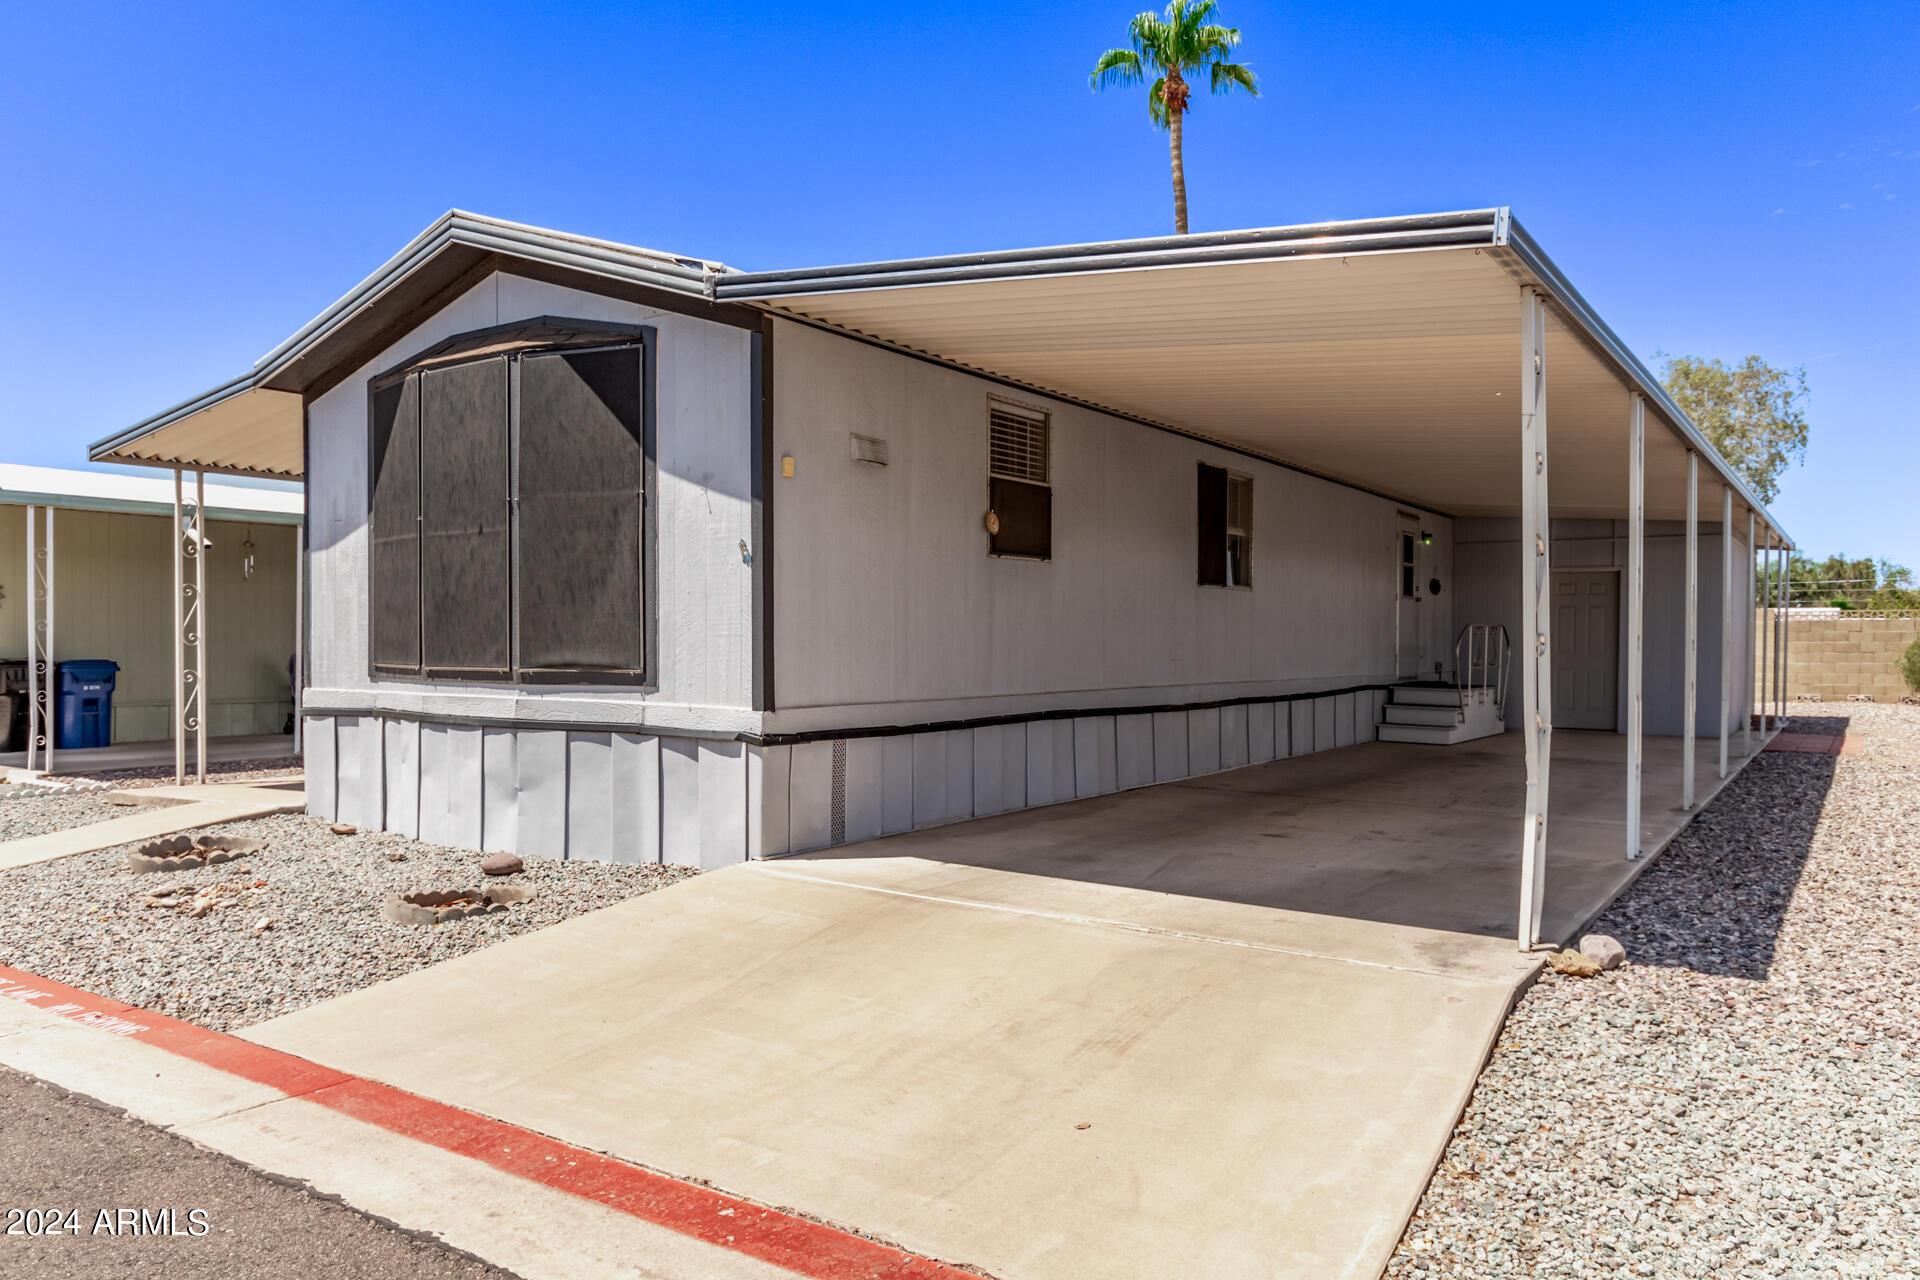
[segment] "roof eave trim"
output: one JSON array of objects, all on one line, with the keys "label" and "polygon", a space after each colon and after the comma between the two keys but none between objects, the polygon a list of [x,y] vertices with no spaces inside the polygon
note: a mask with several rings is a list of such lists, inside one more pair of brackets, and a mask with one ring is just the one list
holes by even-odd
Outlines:
[{"label": "roof eave trim", "polygon": [[1760,515],[1765,524],[1794,551],[1797,545],[1749,485],[1695,426],[1659,380],[1604,321],[1517,220],[1509,218],[1507,247],[1550,293],[1563,312],[1620,369],[1634,389],[1651,401],[1659,414],[1675,428],[1688,446],[1705,458],[1723,482],[1731,486],[1743,504]]},{"label": "roof eave trim", "polygon": [[257,379],[249,372],[240,376],[132,426],[93,442],[87,450],[90,461],[115,461],[105,455],[189,416],[210,408],[255,388]]},{"label": "roof eave trim", "polygon": [[1174,267],[1229,264],[1290,258],[1327,257],[1500,245],[1506,210],[1484,209],[1440,214],[1126,240],[783,271],[730,273],[716,278],[715,295],[719,301],[769,302],[801,295]]}]

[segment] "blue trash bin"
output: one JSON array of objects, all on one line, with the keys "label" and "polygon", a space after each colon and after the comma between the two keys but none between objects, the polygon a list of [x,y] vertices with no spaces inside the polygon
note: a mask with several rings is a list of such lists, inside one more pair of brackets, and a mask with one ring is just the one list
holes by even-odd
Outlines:
[{"label": "blue trash bin", "polygon": [[62,750],[107,747],[111,743],[112,701],[119,664],[108,660],[72,660],[57,664],[57,679],[55,718],[55,745]]}]

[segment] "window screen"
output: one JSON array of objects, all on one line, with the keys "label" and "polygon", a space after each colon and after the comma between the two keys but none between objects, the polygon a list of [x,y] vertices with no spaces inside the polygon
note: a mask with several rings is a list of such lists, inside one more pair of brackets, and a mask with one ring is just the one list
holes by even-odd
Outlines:
[{"label": "window screen", "polygon": [[421,583],[424,667],[434,673],[505,676],[511,665],[511,576],[509,534],[509,432],[506,358],[492,358],[420,373]]},{"label": "window screen", "polygon": [[642,517],[644,474],[641,347],[626,346],[592,351],[528,355],[521,359],[519,381],[519,496],[520,666],[527,669],[583,669],[638,671],[644,665]]},{"label": "window screen", "polygon": [[1198,582],[1202,585],[1225,586],[1228,581],[1227,547],[1228,474],[1224,469],[1201,463],[1198,467],[1197,508],[1198,514]]},{"label": "window screen", "polygon": [[418,377],[408,377],[373,393],[370,404],[371,465],[370,526],[370,658],[377,669],[416,671],[420,663],[419,408]]},{"label": "window screen", "polygon": [[1048,414],[997,400],[989,400],[989,455],[990,503],[999,527],[990,536],[990,551],[995,554],[1050,559],[1051,552],[1050,419]]},{"label": "window screen", "polygon": [[1250,477],[1228,473],[1226,487],[1226,518],[1225,522],[1227,586],[1251,586],[1251,555],[1252,481]]},{"label": "window screen", "polygon": [[1411,598],[1415,595],[1416,556],[1415,551],[1415,535],[1411,532],[1402,532],[1401,537],[1401,578],[1400,589],[1402,597]]}]

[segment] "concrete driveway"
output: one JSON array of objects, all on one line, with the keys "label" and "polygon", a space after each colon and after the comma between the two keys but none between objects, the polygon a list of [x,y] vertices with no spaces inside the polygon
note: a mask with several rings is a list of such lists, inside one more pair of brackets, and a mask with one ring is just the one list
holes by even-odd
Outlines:
[{"label": "concrete driveway", "polygon": [[[1536,965],[1510,941],[1519,786],[1507,786],[1512,744],[1491,740],[1482,750],[1366,746],[878,841],[830,854],[733,867],[258,1026],[249,1037],[331,1065],[1013,1280],[1378,1276],[1423,1188],[1515,994]],[[1567,856],[1549,876],[1549,914],[1571,929],[1626,881],[1618,824],[1601,831],[1619,763],[1596,735],[1556,763],[1556,785],[1568,799]],[[1682,820],[1655,802],[1650,821],[1663,832]]]}]

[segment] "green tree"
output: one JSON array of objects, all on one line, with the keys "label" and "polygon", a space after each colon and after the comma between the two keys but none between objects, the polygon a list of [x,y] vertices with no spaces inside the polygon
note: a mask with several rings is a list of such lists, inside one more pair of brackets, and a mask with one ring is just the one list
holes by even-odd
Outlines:
[{"label": "green tree", "polygon": [[1804,368],[1777,369],[1754,354],[1733,367],[1717,359],[1663,355],[1663,380],[1668,392],[1724,458],[1746,479],[1761,500],[1769,503],[1777,496],[1780,477],[1790,463],[1802,460],[1809,439],[1805,409],[1809,394]]},{"label": "green tree", "polygon": [[1227,61],[1242,39],[1238,29],[1217,25],[1215,0],[1172,0],[1163,16],[1147,11],[1136,16],[1129,26],[1130,47],[1111,49],[1100,57],[1089,79],[1094,89],[1136,85],[1155,75],[1148,89],[1148,111],[1153,124],[1169,131],[1176,233],[1184,235],[1189,229],[1183,154],[1183,117],[1190,108],[1188,77],[1206,71],[1212,94],[1241,90],[1258,97],[1254,74],[1248,66]]}]

